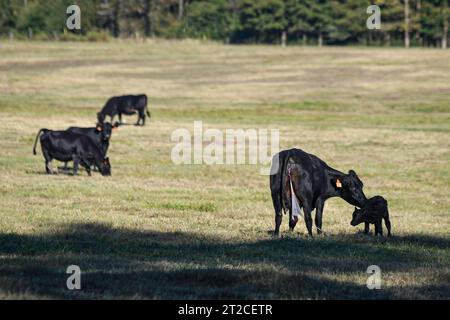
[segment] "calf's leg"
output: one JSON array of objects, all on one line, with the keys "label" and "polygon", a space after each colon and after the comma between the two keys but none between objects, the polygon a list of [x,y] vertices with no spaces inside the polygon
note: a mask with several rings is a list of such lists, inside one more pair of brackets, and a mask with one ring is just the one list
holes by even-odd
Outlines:
[{"label": "calf's leg", "polygon": [[381,219],[375,223],[375,235],[379,235],[382,236],[383,234],[382,227],[382,223]]},{"label": "calf's leg", "polygon": [[80,164],[84,167],[89,177],[90,175],[91,177],[91,169],[90,164],[86,162],[83,160],[81,160]]},{"label": "calf's leg", "polygon": [[365,226],[364,231],[365,234],[368,234],[370,230],[370,224],[367,222],[365,222]]}]

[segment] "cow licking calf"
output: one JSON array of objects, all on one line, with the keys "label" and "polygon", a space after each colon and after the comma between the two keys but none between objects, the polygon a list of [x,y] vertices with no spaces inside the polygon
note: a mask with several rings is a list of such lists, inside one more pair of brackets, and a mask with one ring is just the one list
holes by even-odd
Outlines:
[{"label": "cow licking calf", "polygon": [[[270,186],[275,214],[275,229],[274,234],[279,236],[279,231],[282,220],[282,212],[288,210],[290,219],[289,224],[290,230],[294,229],[297,222],[297,217],[292,215],[292,196],[297,197],[299,204],[303,209],[305,222],[309,235],[312,236],[312,219],[311,214],[314,209],[316,210],[315,219],[315,224],[319,235],[322,231],[322,216],[325,202],[328,198],[335,197],[340,197],[349,203],[355,206],[361,207],[365,204],[366,198],[363,192],[363,183],[354,171],[350,170],[348,174],[343,173],[330,167],[323,161],[314,155],[305,152],[299,149],[291,149],[282,151],[273,157],[270,181]],[[291,182],[294,195],[291,195]]]},{"label": "cow licking calf", "polygon": [[138,119],[136,125],[145,126],[146,115],[151,118],[151,116],[148,110],[147,102],[148,100],[146,94],[140,95],[134,95],[118,96],[110,98],[105,105],[101,111],[97,114],[98,122],[102,124],[105,120],[106,116],[110,116],[112,124],[115,116],[118,115],[119,119],[119,123],[122,124],[122,115],[129,115],[138,114]]},{"label": "cow licking calf", "polygon": [[[85,135],[89,137],[97,146],[103,153],[105,158],[109,147],[110,139],[113,131],[119,127],[119,123],[116,122],[114,125],[107,123],[99,124],[95,127],[84,128],[80,127],[71,127],[66,130],[71,132]],[[64,170],[67,170],[67,163],[65,161]]]},{"label": "cow licking calf", "polygon": [[387,237],[391,236],[391,225],[389,217],[388,206],[387,201],[383,197],[379,196],[375,196],[375,197],[368,199],[365,204],[361,209],[355,208],[352,219],[351,224],[352,226],[356,226],[364,222],[365,224],[365,234],[369,233],[369,224],[375,224],[375,235],[383,236],[382,220],[383,218],[388,232]]},{"label": "cow licking calf", "polygon": [[52,160],[54,159],[65,162],[74,161],[73,174],[77,176],[79,165],[83,166],[90,177],[91,171],[90,167],[94,165],[98,168],[103,176],[107,176],[111,175],[111,167],[108,159],[101,150],[88,136],[81,134],[68,131],[54,131],[46,129],[40,129],[36,137],[33,149],[33,154],[36,155],[36,147],[38,138],[40,138],[41,147],[45,161],[45,166],[47,174],[53,174],[54,172],[51,165]]}]

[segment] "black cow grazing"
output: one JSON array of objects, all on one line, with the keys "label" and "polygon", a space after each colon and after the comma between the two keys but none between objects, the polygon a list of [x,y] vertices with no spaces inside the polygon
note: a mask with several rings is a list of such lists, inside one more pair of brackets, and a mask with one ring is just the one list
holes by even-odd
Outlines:
[{"label": "black cow grazing", "polygon": [[352,219],[351,224],[352,226],[356,226],[363,222],[365,223],[365,234],[369,233],[369,224],[375,224],[375,235],[383,236],[382,223],[383,218],[388,232],[388,237],[391,236],[391,225],[389,217],[388,207],[388,203],[383,197],[379,196],[375,196],[375,197],[368,199],[365,204],[361,209],[355,208]]},{"label": "black cow grazing", "polygon": [[115,115],[118,115],[119,119],[119,123],[122,124],[122,115],[132,115],[138,112],[138,119],[136,125],[145,126],[146,115],[151,118],[151,116],[148,110],[147,103],[148,100],[146,94],[140,95],[134,95],[118,96],[110,98],[105,105],[101,111],[97,114],[98,122],[100,123],[104,123],[106,116],[110,116],[112,124]]},{"label": "black cow grazing", "polygon": [[305,152],[299,149],[291,149],[282,151],[273,157],[270,181],[270,186],[275,214],[275,229],[274,234],[279,236],[279,230],[282,220],[282,210],[289,210],[290,219],[289,224],[290,230],[293,230],[297,222],[297,217],[292,217],[292,203],[290,181],[292,181],[292,187],[300,205],[303,209],[305,222],[310,236],[312,236],[312,219],[311,214],[314,209],[316,209],[315,222],[319,235],[322,230],[322,215],[325,201],[329,198],[334,197],[340,197],[351,204],[360,207],[364,205],[366,198],[363,192],[363,183],[352,169],[347,175],[330,167],[323,161],[314,155]]},{"label": "black cow grazing", "polygon": [[36,137],[33,150],[33,154],[36,155],[37,138],[40,137],[41,148],[45,159],[45,166],[47,174],[52,174],[54,173],[51,166],[51,161],[54,159],[65,162],[70,161],[74,161],[74,175],[78,174],[78,167],[80,163],[86,170],[89,176],[91,175],[90,167],[93,165],[97,166],[103,176],[111,175],[111,167],[108,158],[105,158],[104,154],[88,136],[67,131],[54,131],[46,129],[40,129]]}]

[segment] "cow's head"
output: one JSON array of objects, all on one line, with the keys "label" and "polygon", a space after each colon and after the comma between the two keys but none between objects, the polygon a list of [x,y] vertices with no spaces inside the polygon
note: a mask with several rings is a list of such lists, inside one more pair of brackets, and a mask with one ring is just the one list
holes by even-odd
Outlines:
[{"label": "cow's head", "polygon": [[352,218],[351,224],[352,226],[356,226],[363,222],[364,220],[364,211],[355,207],[355,209],[353,213]]},{"label": "cow's head", "polygon": [[98,123],[96,127],[96,131],[100,134],[102,135],[102,139],[103,141],[107,141],[111,138],[112,132],[113,131],[118,127],[118,124],[111,125],[111,124],[107,122],[102,124]]},{"label": "cow's head", "polygon": [[103,176],[111,176],[111,167],[108,156],[101,162],[101,163],[99,168],[102,175]]},{"label": "cow's head", "polygon": [[341,177],[334,178],[332,182],[342,198],[349,203],[355,206],[362,207],[367,199],[363,191],[363,184],[357,175],[354,170],[350,170],[348,174],[340,176]]}]

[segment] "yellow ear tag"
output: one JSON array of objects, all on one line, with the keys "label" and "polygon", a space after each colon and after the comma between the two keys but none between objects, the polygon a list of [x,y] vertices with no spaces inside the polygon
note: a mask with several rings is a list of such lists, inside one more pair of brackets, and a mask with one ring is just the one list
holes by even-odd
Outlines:
[{"label": "yellow ear tag", "polygon": [[336,181],[336,187],[338,188],[342,188],[342,184],[340,180],[338,178]]}]

